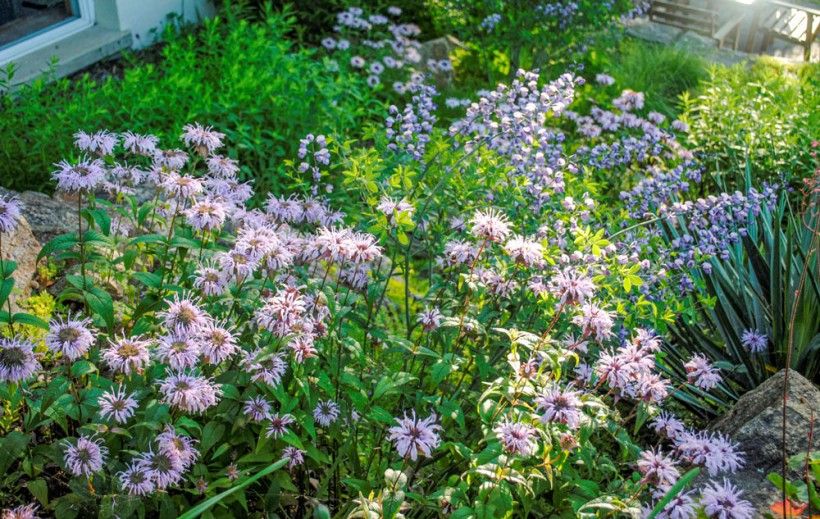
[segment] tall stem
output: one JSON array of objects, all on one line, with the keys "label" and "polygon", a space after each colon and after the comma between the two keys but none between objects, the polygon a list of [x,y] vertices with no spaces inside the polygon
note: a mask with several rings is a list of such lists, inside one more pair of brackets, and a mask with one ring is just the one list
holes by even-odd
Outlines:
[{"label": "tall stem", "polygon": [[81,274],[83,281],[82,285],[84,290],[86,289],[85,267],[84,235],[82,229],[82,198],[83,192],[81,189],[78,193],[78,199],[77,203],[78,211],[78,238],[80,261]]}]

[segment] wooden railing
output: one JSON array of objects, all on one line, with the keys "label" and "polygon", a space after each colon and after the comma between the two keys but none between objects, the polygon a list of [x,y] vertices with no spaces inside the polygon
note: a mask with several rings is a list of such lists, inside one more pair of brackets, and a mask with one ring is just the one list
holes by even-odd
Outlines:
[{"label": "wooden railing", "polygon": [[[791,42],[800,45],[804,50],[803,56],[805,61],[810,61],[811,57],[812,46],[820,30],[820,10],[779,0],[766,0],[760,2],[753,7],[754,11],[751,29],[746,44],[746,52],[764,52],[772,43],[775,38]],[[759,47],[755,48],[758,37],[762,32]]]},{"label": "wooden railing", "polygon": [[[718,0],[708,0],[701,6],[693,5],[687,0],[652,0],[649,13],[651,19],[661,23],[693,31],[712,38],[716,41],[719,47],[723,47],[725,43],[731,41],[733,49],[737,49],[741,24],[747,13],[743,10],[725,10],[725,3]],[[727,11],[729,16],[724,16]]]}]

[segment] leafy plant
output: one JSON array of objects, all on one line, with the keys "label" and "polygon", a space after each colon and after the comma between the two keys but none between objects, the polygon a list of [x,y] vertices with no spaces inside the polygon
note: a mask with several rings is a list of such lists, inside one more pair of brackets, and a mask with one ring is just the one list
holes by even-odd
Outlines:
[{"label": "leafy plant", "polygon": [[261,21],[249,22],[229,2],[218,17],[206,21],[201,28],[178,30],[170,25],[164,33],[161,49],[127,57],[122,77],[110,76],[98,81],[87,74],[50,83],[42,79],[10,96],[0,96],[0,131],[4,135],[0,159],[5,165],[0,180],[6,188],[50,190],[49,176],[55,156],[68,156],[72,151],[72,140],[65,128],[82,129],[91,132],[100,129],[143,131],[149,129],[168,141],[175,139],[184,124],[193,119],[207,120],[221,128],[230,138],[231,148],[225,153],[241,161],[245,169],[240,175],[245,181],[253,178],[261,190],[279,190],[284,179],[283,159],[294,156],[299,138],[310,132],[350,134],[382,107],[363,80],[345,73],[330,73],[324,62],[316,60],[312,50],[296,50],[286,38],[295,20],[288,10],[277,14],[269,8],[262,12]]},{"label": "leafy plant", "polygon": [[[670,329],[673,339],[672,346],[667,353],[671,359],[679,360],[698,352],[704,353],[722,368],[732,387],[727,395],[730,399],[757,386],[792,359],[789,366],[815,382],[820,376],[820,334],[816,325],[820,320],[820,279],[818,275],[818,249],[819,225],[816,190],[810,188],[807,208],[802,213],[793,210],[784,193],[773,210],[764,206],[748,227],[748,232],[739,243],[729,249],[728,259],[709,261],[710,273],[701,272],[696,293],[697,301],[693,312],[682,316]],[[688,404],[714,412],[719,411],[708,400],[688,399]],[[749,344],[749,332],[755,332],[764,343],[761,352]],[[678,378],[685,379],[686,373],[678,370]]]}]

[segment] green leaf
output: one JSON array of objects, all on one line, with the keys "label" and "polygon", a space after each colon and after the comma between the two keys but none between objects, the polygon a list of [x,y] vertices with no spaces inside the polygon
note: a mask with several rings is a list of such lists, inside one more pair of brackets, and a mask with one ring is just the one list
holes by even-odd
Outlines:
[{"label": "green leaf", "polygon": [[95,365],[89,361],[84,359],[81,359],[74,362],[71,367],[71,372],[73,376],[77,378],[98,371]]},{"label": "green leaf", "polygon": [[69,250],[78,243],[76,234],[64,234],[54,238],[44,245],[37,256],[38,261],[44,257],[59,251]]},{"label": "green leaf", "polygon": [[0,283],[0,305],[4,304],[12,291],[15,283],[12,278],[5,278]]},{"label": "green leaf", "polygon": [[25,313],[16,313],[13,317],[14,322],[32,326],[45,330],[49,330],[49,324],[45,321],[33,315]]},{"label": "green leaf", "polygon": [[129,246],[131,246],[142,243],[165,243],[165,237],[159,234],[146,234],[134,238],[129,242]]},{"label": "green leaf", "polygon": [[31,493],[42,505],[47,506],[48,504],[48,487],[46,481],[42,479],[38,479],[30,481],[26,484],[26,487]]},{"label": "green leaf", "polygon": [[286,465],[288,461],[287,459],[282,459],[266,467],[252,476],[236,484],[231,488],[200,503],[178,517],[178,519],[193,519],[197,517],[213,506],[232,494],[250,485],[265,476],[272,473]]},{"label": "green leaf", "polygon": [[114,316],[113,301],[110,295],[105,291],[97,287],[91,288],[91,290],[84,292],[88,306],[104,320],[109,329],[113,329],[114,325]]},{"label": "green leaf", "polygon": [[147,287],[152,288],[158,289],[161,284],[161,276],[152,272],[132,272],[132,277]]},{"label": "green leaf", "polygon": [[202,440],[200,446],[200,451],[204,454],[214,445],[221,440],[225,430],[225,426],[216,422],[210,422],[205,425],[202,434]]}]

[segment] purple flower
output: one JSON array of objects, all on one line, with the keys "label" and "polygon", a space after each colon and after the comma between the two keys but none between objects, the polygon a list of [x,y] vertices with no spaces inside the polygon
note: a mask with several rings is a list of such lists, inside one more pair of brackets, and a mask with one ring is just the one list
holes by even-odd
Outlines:
[{"label": "purple flower", "polygon": [[104,164],[99,160],[83,160],[74,166],[66,161],[55,164],[58,169],[52,173],[52,177],[57,183],[57,189],[67,193],[73,193],[83,191],[92,191],[104,180],[105,176]]},{"label": "purple flower", "polygon": [[196,203],[184,212],[186,217],[187,223],[196,230],[201,231],[219,230],[223,225],[226,218],[226,212],[223,204],[213,201],[205,200]]},{"label": "purple flower", "polygon": [[674,438],[675,448],[680,458],[688,463],[705,466],[710,475],[714,477],[723,472],[735,472],[744,465],[743,455],[737,449],[737,444],[732,443],[723,435],[719,433],[713,434],[702,432],[685,431]]},{"label": "purple flower", "polygon": [[688,362],[684,364],[687,374],[687,379],[689,383],[705,390],[709,390],[715,387],[721,382],[722,378],[719,373],[719,369],[714,367],[705,356],[696,353]]},{"label": "purple flower", "polygon": [[[662,510],[656,517],[658,519],[695,519],[697,516],[696,506],[690,492],[682,492],[677,494]],[[647,514],[651,508],[647,508]]]},{"label": "purple flower", "polygon": [[178,370],[195,367],[199,360],[200,350],[199,344],[193,335],[187,334],[181,330],[180,331],[163,336],[158,339],[158,344],[156,350],[157,357],[163,362],[173,369]]},{"label": "purple flower", "polygon": [[287,370],[287,364],[281,351],[274,354],[267,354],[262,349],[258,349],[251,353],[243,352],[246,355],[241,364],[251,376],[251,380],[255,382],[260,382],[272,386],[278,386]]},{"label": "purple flower", "polygon": [[206,378],[182,373],[171,372],[164,380],[160,381],[160,391],[163,396],[162,401],[167,404],[190,413],[200,413],[217,404],[222,392],[219,385]]},{"label": "purple flower", "polygon": [[741,344],[749,351],[753,353],[759,353],[765,351],[768,346],[768,336],[756,330],[748,329],[743,332],[741,339]]},{"label": "purple flower", "polygon": [[205,364],[218,364],[225,360],[234,354],[238,349],[235,336],[226,325],[210,321],[198,328],[196,336]]},{"label": "purple flower", "polygon": [[288,468],[292,470],[295,467],[304,463],[304,456],[305,452],[297,448],[290,446],[288,446],[283,449],[282,458],[288,460]]},{"label": "purple flower", "polygon": [[573,318],[573,323],[580,326],[584,336],[594,336],[596,340],[600,342],[605,340],[612,336],[612,328],[614,324],[611,313],[591,303],[585,303],[581,308],[581,315],[578,315]]},{"label": "purple flower", "polygon": [[101,444],[101,440],[93,440],[85,436],[81,436],[77,440],[76,444],[67,443],[64,460],[67,470],[75,476],[79,476],[83,475],[89,477],[102,470],[107,452],[107,448]]},{"label": "purple flower", "polygon": [[101,156],[111,155],[119,140],[118,136],[104,130],[91,134],[81,131],[74,133],[75,145],[81,151],[95,154]]},{"label": "purple flower", "polygon": [[157,317],[163,320],[164,326],[172,332],[184,333],[189,332],[194,332],[201,326],[207,322],[208,318],[207,314],[200,308],[194,300],[183,298],[176,294],[166,310],[157,313]]},{"label": "purple flower", "polygon": [[324,427],[328,427],[338,419],[340,412],[338,404],[331,400],[319,401],[316,406],[313,412],[313,416],[315,421]]},{"label": "purple flower", "polygon": [[3,509],[0,515],[3,519],[37,519],[38,517],[37,513],[38,505],[32,503],[30,504],[18,506],[12,509]]},{"label": "purple flower", "polygon": [[21,216],[22,207],[18,199],[13,197],[0,196],[0,232],[5,233],[9,233],[15,230]]},{"label": "purple flower", "polygon": [[523,237],[513,236],[504,246],[504,250],[515,262],[528,267],[533,267],[541,265],[544,261],[543,256],[543,247],[539,242],[527,239]]},{"label": "purple flower", "polygon": [[249,399],[244,402],[243,411],[246,416],[252,420],[258,422],[266,419],[270,419],[270,412],[271,408],[270,403],[260,396],[256,396]]},{"label": "purple flower", "polygon": [[645,450],[641,454],[637,464],[638,470],[643,476],[641,481],[659,488],[667,488],[675,483],[679,477],[680,473],[676,466],[672,457],[663,455],[659,450]]},{"label": "purple flower", "polygon": [[109,342],[109,346],[102,352],[102,358],[115,373],[122,373],[129,376],[133,373],[141,373],[148,365],[150,361],[149,353],[148,349],[149,341],[143,340],[138,337],[127,338],[123,337]]},{"label": "purple flower", "polygon": [[270,416],[270,422],[265,433],[267,437],[280,438],[289,432],[288,426],[295,422],[295,419],[289,414],[280,415],[277,413]]},{"label": "purple flower", "polygon": [[534,439],[536,433],[533,427],[524,423],[516,422],[504,421],[493,429],[505,450],[512,454],[527,457],[535,453],[537,445]]},{"label": "purple flower", "polygon": [[34,344],[26,340],[17,338],[12,339],[4,338],[0,338],[0,379],[4,382],[18,383],[31,377],[42,367],[34,355]]},{"label": "purple flower", "polygon": [[614,78],[606,74],[601,73],[596,75],[595,79],[597,83],[604,86],[608,86],[614,84],[615,82]]},{"label": "purple flower", "polygon": [[629,112],[642,109],[644,105],[644,94],[640,92],[637,92],[627,89],[622,92],[620,96],[612,101],[613,106],[625,112]]},{"label": "purple flower", "polygon": [[181,150],[176,149],[174,150],[156,150],[153,157],[155,167],[175,172],[179,171],[188,161],[189,157],[187,153]]},{"label": "purple flower", "polygon": [[313,336],[306,334],[301,334],[293,339],[288,343],[288,347],[293,351],[295,361],[300,364],[304,362],[307,359],[318,356],[318,352],[315,347]]},{"label": "purple flower", "polygon": [[509,221],[506,216],[493,209],[489,209],[485,211],[477,211],[474,215],[471,221],[471,233],[475,238],[492,242],[500,242],[505,240],[510,233],[510,228]]},{"label": "purple flower", "polygon": [[578,397],[580,393],[572,391],[565,391],[554,387],[544,391],[538,396],[534,400],[537,409],[543,413],[540,418],[542,423],[559,423],[564,424],[571,429],[576,429],[580,424],[582,414],[580,408],[582,404]]},{"label": "purple flower", "polygon": [[207,163],[208,171],[217,178],[224,179],[233,179],[239,171],[239,167],[238,162],[230,158],[219,155],[213,155],[207,159]]},{"label": "purple flower", "polygon": [[582,304],[594,295],[596,287],[592,279],[582,274],[571,268],[565,268],[557,271],[555,275],[549,280],[549,289],[559,300],[560,304],[568,305]]},{"label": "purple flower", "polygon": [[435,307],[431,309],[427,308],[422,312],[419,313],[416,320],[421,324],[426,332],[430,332],[440,327],[443,319],[443,316],[439,309]]},{"label": "purple flower", "polygon": [[95,341],[94,335],[91,329],[91,320],[87,318],[72,319],[70,315],[64,319],[60,317],[54,320],[49,323],[49,332],[45,338],[45,344],[52,351],[63,354],[68,360],[74,360],[86,354]]},{"label": "purple flower", "polygon": [[705,515],[711,519],[752,519],[755,515],[755,511],[750,502],[741,498],[742,491],[739,490],[726,479],[724,479],[722,485],[716,482],[711,482],[706,484],[702,491],[700,502],[703,507]]},{"label": "purple flower", "polygon": [[109,418],[120,424],[124,423],[133,416],[138,404],[137,400],[132,395],[127,393],[121,385],[118,389],[109,391],[102,394],[98,400],[98,405],[100,409],[100,415],[104,418]]},{"label": "purple flower", "polygon": [[278,337],[283,337],[291,333],[295,324],[302,317],[305,312],[305,302],[303,297],[297,288],[288,287],[281,290],[273,297],[267,300],[263,306],[257,312],[255,318],[260,327],[265,329]]},{"label": "purple flower", "polygon": [[124,470],[118,474],[121,486],[129,495],[144,496],[152,493],[155,489],[155,485],[145,470],[139,467],[137,463],[133,463]]},{"label": "purple flower", "polygon": [[199,452],[194,446],[194,440],[189,437],[177,434],[174,428],[170,425],[166,425],[165,430],[156,437],[159,452],[179,459],[183,470],[186,470],[194,464],[199,456]]},{"label": "purple flower", "polygon": [[423,158],[432,132],[437,119],[435,113],[436,107],[433,98],[437,93],[434,87],[421,84],[413,83],[405,87],[405,91],[414,92],[411,100],[401,111],[395,106],[391,105],[389,109],[389,116],[385,119],[386,133],[389,142],[388,147],[397,152],[405,153],[418,162]]},{"label": "purple flower", "polygon": [[170,486],[179,482],[182,478],[184,470],[182,460],[176,455],[161,451],[156,452],[150,450],[141,454],[136,458],[133,467],[138,470],[144,473],[158,490],[162,490]]},{"label": "purple flower", "polygon": [[198,123],[185,125],[183,128],[183,133],[180,138],[186,145],[195,149],[201,156],[206,157],[222,146],[222,140],[225,136],[224,134],[213,130],[210,126],[204,127]]},{"label": "purple flower", "polygon": [[123,147],[131,153],[147,157],[153,157],[157,151],[157,146],[159,139],[153,135],[141,135],[130,132],[126,132],[121,135],[123,142]]},{"label": "purple flower", "polygon": [[200,290],[206,296],[214,296],[221,295],[227,287],[228,283],[227,277],[223,271],[213,267],[205,266],[199,269],[194,280],[194,286]]},{"label": "purple flower", "polygon": [[652,427],[654,431],[663,437],[673,440],[679,435],[686,431],[682,422],[674,416],[667,412],[663,411],[652,421]]},{"label": "purple flower", "polygon": [[161,186],[164,191],[173,198],[180,201],[192,199],[202,192],[203,188],[202,182],[198,179],[190,176],[182,175],[173,171],[162,180]]},{"label": "purple flower", "polygon": [[420,454],[425,457],[431,456],[431,452],[440,444],[440,438],[438,432],[442,429],[436,422],[437,416],[433,414],[422,420],[418,420],[414,410],[411,417],[406,414],[401,418],[396,418],[397,425],[390,428],[388,438],[394,442],[396,449],[400,456],[415,461]]}]

